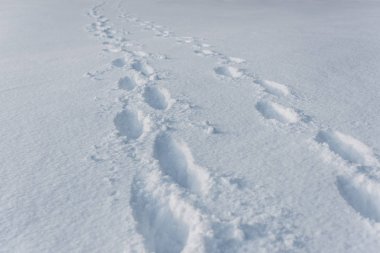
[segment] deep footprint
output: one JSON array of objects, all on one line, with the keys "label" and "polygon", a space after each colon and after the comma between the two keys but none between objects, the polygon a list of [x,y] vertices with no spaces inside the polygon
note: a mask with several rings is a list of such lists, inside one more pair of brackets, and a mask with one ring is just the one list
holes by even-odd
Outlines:
[{"label": "deep footprint", "polygon": [[255,81],[258,85],[259,84],[269,93],[276,96],[288,96],[290,93],[288,87],[284,85],[273,81],[267,80],[257,80]]},{"label": "deep footprint", "polygon": [[112,61],[112,65],[115,67],[122,68],[124,66],[125,66],[126,63],[124,59],[122,58],[118,58]]},{"label": "deep footprint", "polygon": [[380,222],[380,186],[379,182],[369,178],[363,174],[360,174],[352,176],[338,176],[336,184],[340,193],[350,206],[362,215],[363,217],[371,219],[376,222]]},{"label": "deep footprint", "polygon": [[300,116],[299,115],[294,109],[283,106],[274,102],[266,101],[261,101],[256,104],[256,108],[265,118],[269,119],[273,119],[283,123],[295,123],[299,121],[300,120]]},{"label": "deep footprint", "polygon": [[167,109],[170,105],[170,94],[166,89],[157,87],[158,86],[148,86],[150,87],[146,87],[143,94],[145,102],[149,104],[151,107],[159,110],[163,110]]},{"label": "deep footprint", "polygon": [[139,138],[142,134],[144,130],[144,124],[143,117],[142,113],[127,109],[124,109],[123,111],[117,114],[114,120],[115,127],[116,127],[120,135],[131,139],[135,139]]},{"label": "deep footprint", "polygon": [[235,67],[231,66],[222,66],[214,68],[214,71],[217,75],[225,77],[234,78],[238,78],[242,77],[243,74],[241,70]]},{"label": "deep footprint", "polygon": [[135,178],[132,185],[130,202],[137,225],[137,230],[145,238],[145,245],[147,252],[166,253],[191,252],[210,252],[211,244],[205,242],[210,240],[212,233],[209,223],[195,207],[184,199],[182,194],[176,187],[162,179],[162,174],[158,171],[154,170],[139,178]]},{"label": "deep footprint", "polygon": [[154,156],[158,161],[163,172],[171,177],[176,183],[192,192],[202,195],[206,195],[210,186],[210,181],[208,173],[201,167],[195,164],[190,150],[185,143],[182,143],[174,139],[168,133],[162,133],[156,137],[154,145]]},{"label": "deep footprint", "polygon": [[124,77],[120,79],[119,79],[118,83],[118,87],[121,89],[129,91],[134,89],[136,85],[135,81],[130,78],[127,76]]},{"label": "deep footprint", "polygon": [[235,57],[228,57],[228,60],[231,62],[238,64],[245,63],[246,61],[246,60],[241,58]]},{"label": "deep footprint", "polygon": [[337,154],[349,162],[369,166],[379,166],[379,163],[370,147],[358,140],[352,137],[353,136],[346,135],[338,131],[329,130],[325,131],[319,131],[316,137],[316,141],[320,143],[326,143],[331,151]]},{"label": "deep footprint", "polygon": [[131,205],[133,209],[133,214],[137,223],[137,229],[140,234],[142,234],[145,240],[145,246],[148,252],[165,253],[174,253],[181,252],[184,248],[188,239],[189,229],[188,224],[175,215],[171,206],[166,203],[168,200],[162,198],[162,194],[159,189],[150,191],[144,190],[144,186],[139,182],[135,181],[132,187],[132,192]]},{"label": "deep footprint", "polygon": [[154,74],[155,72],[153,68],[149,65],[140,61],[136,61],[132,63],[132,68],[137,71],[141,73],[146,76],[150,76]]}]

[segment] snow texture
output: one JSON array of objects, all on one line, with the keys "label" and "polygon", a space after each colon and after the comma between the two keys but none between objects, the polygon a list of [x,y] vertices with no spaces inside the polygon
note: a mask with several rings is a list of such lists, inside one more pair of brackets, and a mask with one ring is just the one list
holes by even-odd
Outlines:
[{"label": "snow texture", "polygon": [[379,21],[380,3],[376,1],[308,1],[212,0],[196,1],[118,0],[113,1],[3,0],[0,18],[0,75],[3,79],[0,83],[0,151],[0,252],[132,252],[180,253],[262,252],[378,252],[380,247],[380,141],[379,86],[380,74]]}]

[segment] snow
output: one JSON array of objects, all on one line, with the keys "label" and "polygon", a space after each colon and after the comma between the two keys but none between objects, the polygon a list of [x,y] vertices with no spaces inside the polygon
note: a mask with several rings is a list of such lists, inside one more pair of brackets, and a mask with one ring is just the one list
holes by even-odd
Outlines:
[{"label": "snow", "polygon": [[365,144],[351,136],[342,133],[338,131],[329,130],[325,131],[320,131],[317,136],[317,141],[322,143],[326,143],[332,151],[336,153],[349,162],[361,164],[367,166],[372,166],[377,167],[380,165],[373,152],[372,149]]},{"label": "snow", "polygon": [[283,123],[294,123],[299,122],[300,118],[296,111],[291,108],[288,108],[274,102],[266,101],[259,101],[256,106],[257,109],[265,118],[270,119],[274,119],[279,121]]},{"label": "snow", "polygon": [[221,67],[216,67],[214,70],[216,74],[224,77],[237,78],[241,77],[242,75],[242,71],[239,69],[235,67],[231,66],[219,66]]},{"label": "snow", "polygon": [[0,31],[0,106],[0,162],[0,252],[155,252],[159,253],[192,252],[377,252],[380,247],[380,116],[379,81],[380,53],[378,29],[380,5],[379,1],[300,1],[218,0],[196,1],[118,0],[112,1],[4,0],[1,5]]},{"label": "snow", "polygon": [[341,194],[352,207],[359,212],[362,216],[373,220],[380,223],[380,204],[379,186],[378,181],[373,180],[369,178],[364,174],[360,174],[358,175],[349,177],[343,176],[339,176],[337,179],[337,186]]},{"label": "snow", "polygon": [[273,81],[267,80],[257,80],[256,83],[261,84],[268,93],[281,97],[282,96],[288,96],[290,93],[288,88],[286,85],[278,83]]}]

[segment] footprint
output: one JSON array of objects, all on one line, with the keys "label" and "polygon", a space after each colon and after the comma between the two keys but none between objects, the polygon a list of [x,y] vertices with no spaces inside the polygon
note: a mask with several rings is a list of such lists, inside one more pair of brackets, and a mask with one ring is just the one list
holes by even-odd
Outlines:
[{"label": "footprint", "polygon": [[256,104],[256,108],[265,118],[270,119],[274,119],[280,122],[285,123],[295,123],[301,120],[299,115],[294,109],[286,107],[277,103],[268,101],[261,101]]},{"label": "footprint", "polygon": [[156,30],[155,35],[158,37],[162,37],[166,38],[170,36],[170,32],[168,31],[162,31]]},{"label": "footprint", "polygon": [[363,217],[371,219],[376,222],[380,222],[380,183],[375,181],[376,179],[369,178],[363,174],[357,174],[352,176],[338,176],[336,184],[341,195],[353,209],[360,213]]},{"label": "footprint", "polygon": [[178,37],[176,38],[177,42],[181,43],[185,43],[189,44],[194,42],[194,38],[192,37]]},{"label": "footprint", "polygon": [[224,77],[234,78],[238,78],[242,77],[243,73],[240,69],[232,66],[220,66],[215,68],[214,67],[214,72],[218,75]]},{"label": "footprint", "polygon": [[153,108],[160,110],[164,110],[169,108],[171,104],[171,101],[170,94],[166,89],[155,86],[150,86],[146,87],[143,94],[145,102],[147,103]]},{"label": "footprint", "polygon": [[160,179],[159,173],[153,171],[141,179],[135,179],[132,185],[131,193],[132,197],[130,202],[136,223],[137,230],[144,238],[144,242],[147,252],[165,253],[192,252],[207,252],[207,246],[206,241],[209,240],[209,236],[212,232],[208,223],[198,210],[189,203],[184,200],[180,193],[176,188]]},{"label": "footprint", "polygon": [[121,68],[125,66],[126,62],[125,63],[125,59],[121,58],[118,58],[112,61],[112,65],[115,67]]},{"label": "footprint", "polygon": [[154,74],[155,72],[153,68],[149,65],[140,61],[136,61],[132,63],[132,68],[137,71],[141,73],[146,76],[150,76]]},{"label": "footprint", "polygon": [[199,55],[206,56],[216,55],[215,54],[215,52],[211,51],[213,50],[207,49],[201,49],[199,50],[194,50],[195,53]]},{"label": "footprint", "polygon": [[245,63],[246,61],[246,60],[241,58],[235,57],[228,57],[228,60],[231,62],[238,64]]},{"label": "footprint", "polygon": [[99,21],[104,23],[109,21],[109,19],[103,16],[100,16],[98,19]]},{"label": "footprint", "polygon": [[162,192],[158,189],[149,191],[143,190],[144,186],[140,186],[139,182],[135,182],[132,188],[132,192],[131,205],[133,209],[133,214],[137,223],[137,229],[140,234],[142,234],[145,240],[145,246],[148,252],[165,253],[173,253],[182,252],[188,239],[189,233],[189,227],[177,211],[177,213],[172,209],[177,207],[175,205],[171,206],[168,199],[165,199]]},{"label": "footprint", "polygon": [[123,111],[117,114],[114,120],[114,123],[116,128],[121,136],[124,136],[131,139],[135,139],[139,138],[147,127],[147,122],[145,121],[144,123],[144,118],[142,112],[128,109],[124,109]]},{"label": "footprint", "polygon": [[170,176],[177,184],[199,195],[206,195],[210,187],[210,179],[208,173],[201,167],[195,164],[190,150],[185,143],[180,142],[174,139],[168,133],[162,133],[156,137],[154,145],[154,156],[159,162],[161,168],[165,174]]},{"label": "footprint", "polygon": [[116,44],[110,44],[106,45],[106,46],[104,50],[105,51],[113,53],[117,53],[122,51],[122,49],[120,45]]},{"label": "footprint", "polygon": [[122,51],[123,50],[119,47],[108,46],[102,51],[113,53],[118,53]]},{"label": "footprint", "polygon": [[133,80],[127,76],[124,77],[120,79],[119,79],[118,83],[118,87],[121,89],[129,91],[135,88],[136,84],[134,80]]},{"label": "footprint", "polygon": [[262,86],[267,92],[271,94],[279,97],[283,96],[287,96],[291,93],[290,92],[287,86],[273,81],[267,80],[257,80],[254,82]]},{"label": "footprint", "polygon": [[372,149],[365,144],[349,135],[346,135],[340,132],[331,130],[325,131],[319,131],[316,137],[316,141],[320,143],[326,143],[331,151],[337,154],[349,162],[363,165],[368,166],[379,166],[379,163],[375,156]]},{"label": "footprint", "polygon": [[146,52],[142,51],[133,51],[132,53],[136,56],[144,58],[144,57],[148,57],[150,55]]}]

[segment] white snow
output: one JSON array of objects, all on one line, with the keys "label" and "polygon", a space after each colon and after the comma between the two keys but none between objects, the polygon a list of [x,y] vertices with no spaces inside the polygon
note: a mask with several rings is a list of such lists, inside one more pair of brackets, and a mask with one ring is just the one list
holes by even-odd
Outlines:
[{"label": "white snow", "polygon": [[191,152],[185,143],[181,143],[173,139],[167,132],[157,135],[154,146],[154,156],[158,161],[164,172],[169,175],[178,184],[185,188],[189,188],[193,192],[202,195],[207,195],[209,189],[211,184],[207,171],[194,164],[193,158]]},{"label": "white snow", "polygon": [[374,220],[376,222],[380,222],[380,181],[369,178],[362,174],[349,177],[345,176],[339,176],[337,179],[337,186],[342,195],[350,205],[362,215],[367,218]]},{"label": "white snow", "polygon": [[290,93],[288,88],[286,85],[278,83],[273,81],[267,80],[258,80],[256,81],[259,85],[260,83],[267,91],[267,92],[277,96],[288,96]]},{"label": "white snow", "polygon": [[125,136],[132,139],[136,139],[140,137],[145,129],[148,127],[144,127],[144,117],[142,112],[140,111],[136,111],[125,108],[123,111],[117,114],[114,120],[115,126],[118,131],[119,131],[120,135]]},{"label": "white snow", "polygon": [[351,136],[342,133],[338,131],[328,130],[326,131],[320,131],[316,138],[318,142],[325,143],[328,145],[331,150],[339,155],[344,159],[350,162],[356,163],[368,166],[372,166],[379,167],[380,165],[374,154],[373,150],[365,144]]},{"label": "white snow", "polygon": [[380,2],[367,0],[359,1],[196,0],[192,1],[124,0],[105,1],[3,0],[0,5],[0,123],[0,252],[105,252],[210,253],[227,252],[378,252],[380,247],[380,98],[380,49],[379,44]]},{"label": "white snow", "polygon": [[130,78],[131,77],[126,76],[124,77],[119,79],[118,84],[120,89],[123,89],[129,91],[135,88],[136,84],[135,81]]},{"label": "white snow", "polygon": [[155,86],[147,86],[144,91],[143,95],[146,102],[148,104],[153,108],[160,110],[164,110],[169,108],[173,102],[170,97],[170,93],[164,88],[159,87]]},{"label": "white snow", "polygon": [[259,101],[256,106],[257,109],[265,118],[270,119],[274,119],[279,121],[283,123],[294,123],[299,122],[300,118],[298,114],[294,109],[286,107],[277,103],[269,101]]},{"label": "white snow", "polygon": [[234,78],[238,78],[242,76],[243,75],[241,70],[235,67],[231,66],[218,66],[220,67],[216,67],[214,70],[217,75],[227,77]]}]

